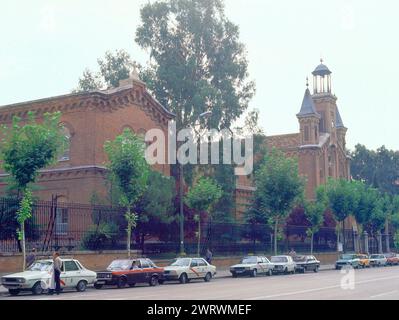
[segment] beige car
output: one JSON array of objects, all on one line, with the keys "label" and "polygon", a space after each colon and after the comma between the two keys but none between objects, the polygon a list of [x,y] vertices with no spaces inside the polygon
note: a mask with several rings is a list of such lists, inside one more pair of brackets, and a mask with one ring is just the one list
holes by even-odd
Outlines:
[{"label": "beige car", "polygon": [[177,258],[172,264],[164,268],[164,281],[178,281],[183,284],[195,279],[203,280],[208,283],[216,273],[216,267],[208,263],[205,259],[201,258]]}]

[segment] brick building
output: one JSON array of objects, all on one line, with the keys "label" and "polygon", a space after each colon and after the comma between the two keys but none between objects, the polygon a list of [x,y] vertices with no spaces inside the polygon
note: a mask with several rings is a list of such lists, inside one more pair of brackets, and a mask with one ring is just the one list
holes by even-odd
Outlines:
[{"label": "brick building", "polygon": [[[138,77],[137,72],[133,71],[128,79],[121,81],[119,87],[106,90],[83,93],[75,93],[0,107],[0,124],[10,124],[13,116],[16,115],[24,119],[29,111],[34,111],[39,121],[45,112],[62,112],[61,120],[65,128],[65,133],[69,141],[69,146],[56,165],[41,171],[37,183],[39,187],[35,193],[42,200],[51,200],[53,196],[57,196],[58,201],[87,204],[95,191],[99,196],[105,196],[107,192],[105,181],[105,164],[106,158],[103,148],[105,141],[115,139],[125,128],[129,128],[138,134],[144,135],[147,130],[155,128],[163,130],[167,138],[168,121],[175,117],[149,94],[144,83]],[[170,169],[168,165],[157,165],[156,169],[170,176]],[[5,181],[1,179],[0,187],[4,194]],[[0,177],[6,177],[5,173],[0,171]]]},{"label": "brick building", "polygon": [[[289,157],[298,157],[299,173],[306,177],[306,195],[308,199],[314,198],[316,187],[326,182],[329,177],[350,179],[349,157],[346,148],[346,137],[347,129],[344,125],[337,104],[337,97],[332,93],[331,78],[332,73],[322,61],[313,72],[313,94],[311,94],[308,83],[299,113],[296,115],[299,123],[299,132],[290,134],[271,136],[266,137],[267,148],[276,147],[284,152]],[[236,189],[236,217],[242,216],[246,209],[254,189],[252,180],[245,177],[239,177]]]}]

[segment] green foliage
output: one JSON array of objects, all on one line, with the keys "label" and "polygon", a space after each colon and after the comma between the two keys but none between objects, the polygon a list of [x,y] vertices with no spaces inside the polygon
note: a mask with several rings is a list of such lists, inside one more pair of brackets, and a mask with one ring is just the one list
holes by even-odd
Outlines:
[{"label": "green foliage", "polygon": [[275,223],[277,219],[281,224],[293,208],[297,200],[303,195],[304,187],[304,180],[299,176],[298,169],[298,165],[295,159],[286,157],[281,151],[274,148],[266,157],[263,164],[255,174],[255,178],[256,188],[253,207],[270,222]]},{"label": "green foliage", "polygon": [[326,189],[329,206],[333,212],[338,222],[342,222],[350,215],[355,215],[358,204],[360,199],[359,188],[359,183],[350,181],[344,179],[332,180],[334,179],[329,179],[326,185]]},{"label": "green foliage", "polygon": [[399,179],[399,152],[386,149],[384,145],[375,151],[367,149],[364,145],[357,144],[355,150],[351,154],[351,173],[355,180],[363,181],[368,185],[378,189],[384,193],[388,193],[392,195],[399,194],[399,186],[397,182]]},{"label": "green foliage", "polygon": [[173,205],[173,200],[175,196],[175,182],[173,177],[167,177],[156,171],[151,170],[149,174],[148,185],[146,190],[135,209],[139,214],[139,220],[140,224],[145,224],[151,222],[155,222],[169,223],[175,219],[172,214],[174,210]]},{"label": "green foliage", "polygon": [[94,225],[90,227],[84,236],[82,240],[82,245],[84,249],[89,250],[100,250],[110,248],[112,248],[117,241],[118,238],[119,228],[115,223],[101,223],[98,225]]},{"label": "green foliage", "polygon": [[99,67],[99,72],[94,72],[88,69],[84,71],[82,76],[78,82],[78,87],[73,91],[78,92],[84,92],[102,89],[105,87],[119,87],[119,81],[128,78],[130,70],[133,65],[130,55],[124,50],[117,50],[113,53],[107,50],[104,57],[97,60]]},{"label": "green foliage", "polygon": [[323,185],[316,190],[316,201],[304,201],[304,211],[306,218],[309,222],[311,226],[308,228],[307,233],[310,234],[314,234],[319,231],[324,222],[324,214],[327,209],[328,205],[327,195],[326,194]]},{"label": "green foliage", "polygon": [[248,81],[248,64],[244,45],[239,42],[239,28],[227,19],[224,12],[224,6],[221,0],[168,0],[149,3],[141,8],[141,23],[136,32],[136,42],[144,49],[149,51],[151,59],[148,67],[142,74],[142,78],[160,102],[176,114],[176,121],[179,128],[194,124],[200,114],[208,110],[212,110],[211,126],[215,128],[228,128],[248,108],[248,104],[255,91],[253,82]]},{"label": "green foliage", "polygon": [[[32,217],[32,195],[30,190],[26,189],[24,193],[24,195],[21,201],[19,210],[17,212],[17,220],[20,225],[24,224],[26,220]],[[22,235],[18,233],[18,239],[22,241]]]},{"label": "green foliage", "polygon": [[125,129],[124,132],[113,141],[106,141],[104,148],[109,160],[109,162],[107,166],[111,176],[111,179],[116,182],[116,187],[118,187],[120,192],[120,197],[119,201],[122,206],[131,207],[143,194],[147,186],[149,171],[149,166],[145,160],[144,153],[145,144],[140,138],[128,129]]},{"label": "green foliage", "polygon": [[222,191],[220,187],[213,179],[201,177],[198,181],[194,187],[192,187],[186,195],[184,200],[188,207],[192,208],[199,212],[209,212],[214,204],[220,199],[222,195]]},{"label": "green foliage", "polygon": [[7,173],[10,173],[18,186],[19,190],[23,190],[31,183],[35,181],[38,171],[50,165],[56,161],[57,157],[62,151],[65,146],[66,141],[59,123],[61,114],[59,112],[51,114],[49,113],[44,114],[43,123],[36,123],[34,113],[29,111],[26,125],[21,123],[21,118],[14,116],[12,126],[2,128],[2,132],[3,138],[0,145],[0,156],[3,161],[2,166]]}]

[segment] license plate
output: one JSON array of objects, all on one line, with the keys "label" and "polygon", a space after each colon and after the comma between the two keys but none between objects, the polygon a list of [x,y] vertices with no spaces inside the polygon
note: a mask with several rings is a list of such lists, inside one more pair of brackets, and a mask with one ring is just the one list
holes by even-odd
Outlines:
[{"label": "license plate", "polygon": [[95,283],[100,284],[104,284],[107,282],[105,281],[101,280],[103,281],[98,281]]}]

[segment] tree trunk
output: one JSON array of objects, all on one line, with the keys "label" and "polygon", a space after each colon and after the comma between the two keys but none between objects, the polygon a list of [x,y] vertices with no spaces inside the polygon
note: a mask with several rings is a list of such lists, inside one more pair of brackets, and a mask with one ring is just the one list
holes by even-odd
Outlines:
[{"label": "tree trunk", "polygon": [[21,225],[21,233],[22,247],[23,265],[23,271],[25,271],[26,267],[26,253],[25,236],[25,222],[22,222]]},{"label": "tree trunk", "polygon": [[[127,231],[127,248],[128,256],[129,260],[131,256],[131,229],[132,227],[130,222],[128,218]],[[131,215],[130,214],[130,207],[128,207],[127,212],[127,216]]]},{"label": "tree trunk", "polygon": [[201,234],[201,219],[199,216],[198,225],[198,235],[197,250],[197,256],[200,257],[200,250]]},{"label": "tree trunk", "polygon": [[274,250],[276,256],[278,253],[277,242],[278,226],[278,218],[276,218],[274,229]]},{"label": "tree trunk", "polygon": [[312,231],[311,236],[311,255],[313,255],[313,251],[314,239],[314,234]]}]

